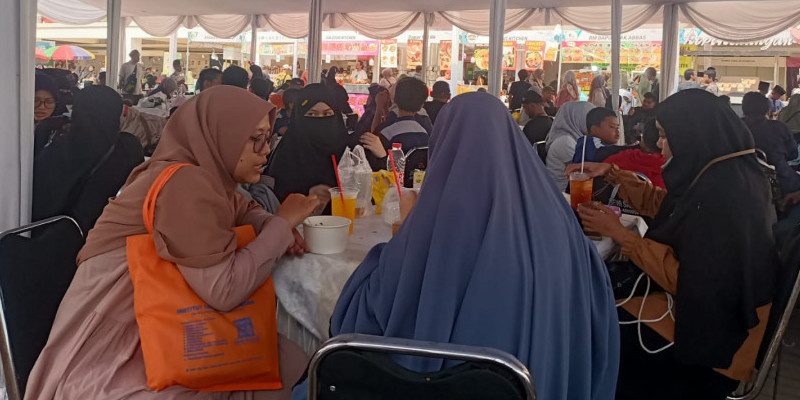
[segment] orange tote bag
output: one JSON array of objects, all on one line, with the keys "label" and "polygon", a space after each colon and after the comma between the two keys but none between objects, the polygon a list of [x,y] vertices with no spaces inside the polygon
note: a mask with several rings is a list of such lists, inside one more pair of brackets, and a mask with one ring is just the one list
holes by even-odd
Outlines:
[{"label": "orange tote bag", "polygon": [[[127,237],[127,257],[134,290],[134,304],[144,358],[148,387],[154,390],[162,390],[171,386],[178,385],[197,391],[244,391],[281,389],[276,314],[276,300],[271,277],[245,301],[230,312],[219,312],[200,299],[186,282],[175,264],[164,260],[158,256],[152,234],[156,199],[162,188],[177,170],[191,164],[175,164],[165,169],[158,177],[148,193],[143,206],[144,221],[148,234]],[[234,228],[238,237],[238,249],[245,246],[257,236],[251,225]]]}]

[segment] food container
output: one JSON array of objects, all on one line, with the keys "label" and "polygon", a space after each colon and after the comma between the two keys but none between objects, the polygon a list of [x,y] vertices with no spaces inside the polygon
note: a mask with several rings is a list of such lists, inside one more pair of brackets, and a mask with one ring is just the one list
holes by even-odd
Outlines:
[{"label": "food container", "polygon": [[319,254],[335,254],[343,252],[347,247],[349,236],[349,227],[352,221],[348,218],[333,216],[313,216],[305,219],[303,223],[303,235],[306,242],[312,253]]}]

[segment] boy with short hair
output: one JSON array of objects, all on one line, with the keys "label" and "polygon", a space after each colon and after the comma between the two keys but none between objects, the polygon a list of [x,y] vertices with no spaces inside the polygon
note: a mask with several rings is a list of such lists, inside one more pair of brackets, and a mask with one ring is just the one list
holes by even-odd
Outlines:
[{"label": "boy with short hair", "polygon": [[385,138],[389,144],[394,143],[401,143],[403,146],[403,151],[408,152],[414,148],[428,146],[428,132],[416,119],[417,113],[423,108],[428,96],[428,89],[424,82],[411,78],[406,78],[399,81],[396,85],[395,97],[394,100],[398,107],[397,118],[390,122],[385,123],[377,129]]},{"label": "boy with short hair", "polygon": [[547,115],[545,109],[545,105],[543,97],[533,90],[529,90],[522,96],[521,101],[523,111],[528,115],[530,119],[523,128],[523,132],[532,145],[538,142],[545,140],[552,126],[553,118]]},{"label": "boy with short hair", "polygon": [[[609,146],[615,146],[620,137],[619,124],[616,113],[605,108],[599,107],[590,111],[587,115],[587,129],[588,135],[578,139],[575,149],[575,154],[573,158],[573,163],[581,163],[584,156],[584,142],[586,143],[585,154],[585,161],[590,162],[602,162],[603,160],[597,154],[599,149]],[[606,154],[604,158],[610,154]]]},{"label": "boy with short hair", "polygon": [[779,115],[784,106],[782,101],[782,97],[786,94],[786,90],[779,85],[773,86],[773,88],[769,97],[770,107],[769,114],[769,118],[774,119]]},{"label": "boy with short hair", "polygon": [[645,125],[639,147],[617,153],[606,158],[603,162],[605,163],[617,165],[620,169],[639,172],[648,177],[654,185],[665,189],[661,172],[663,166],[666,161],[661,153],[661,149],[658,147],[659,135],[655,120],[650,120]]}]

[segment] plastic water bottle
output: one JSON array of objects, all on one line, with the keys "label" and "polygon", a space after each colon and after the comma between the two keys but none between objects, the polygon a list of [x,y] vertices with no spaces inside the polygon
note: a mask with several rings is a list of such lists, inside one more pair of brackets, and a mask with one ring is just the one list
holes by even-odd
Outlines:
[{"label": "plastic water bottle", "polygon": [[403,186],[405,181],[404,178],[405,167],[406,161],[404,152],[402,150],[402,144],[393,142],[391,152],[392,157],[387,158],[387,170],[392,172],[392,158],[394,161],[395,167],[399,181],[401,186]]}]

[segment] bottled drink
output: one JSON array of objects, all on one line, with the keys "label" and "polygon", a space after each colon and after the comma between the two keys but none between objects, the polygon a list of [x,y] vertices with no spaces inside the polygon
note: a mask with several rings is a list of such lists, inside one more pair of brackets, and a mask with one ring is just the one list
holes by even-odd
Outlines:
[{"label": "bottled drink", "polygon": [[387,157],[387,170],[392,172],[392,158],[394,161],[395,167],[399,181],[401,186],[403,186],[405,181],[404,182],[405,163],[406,165],[405,155],[402,150],[402,145],[399,143],[393,143],[392,146],[391,153],[392,157]]}]

